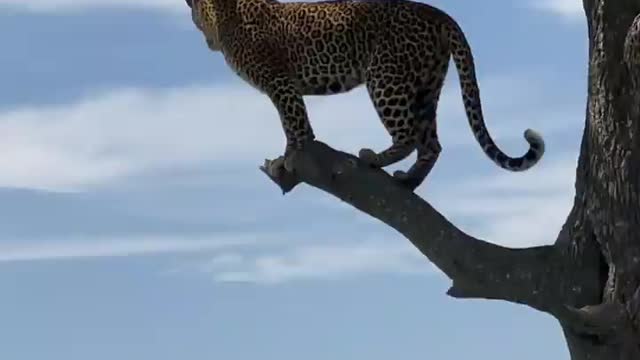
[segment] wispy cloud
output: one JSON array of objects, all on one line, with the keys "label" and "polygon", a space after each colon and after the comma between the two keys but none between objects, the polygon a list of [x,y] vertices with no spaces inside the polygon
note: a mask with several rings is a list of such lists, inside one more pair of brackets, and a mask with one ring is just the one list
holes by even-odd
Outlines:
[{"label": "wispy cloud", "polygon": [[[356,217],[367,221],[353,221],[355,217],[346,216],[332,225],[339,230],[317,228],[311,233],[287,229],[277,233],[230,233],[199,236],[156,236],[121,238],[92,238],[69,240],[49,239],[45,242],[22,242],[4,243],[0,245],[0,262],[83,259],[101,257],[144,256],[167,253],[190,253],[211,258],[205,262],[197,261],[198,269],[211,275],[215,281],[268,284],[272,285],[296,281],[336,279],[383,273],[421,276],[435,272],[433,266],[408,241],[380,223],[363,215]],[[518,247],[547,244],[553,241],[571,206],[576,159],[570,156],[541,164],[541,168],[536,176],[523,177],[516,174],[501,173],[497,176],[483,177],[471,182],[464,177],[457,181],[441,180],[432,191],[433,196],[425,196],[435,207],[456,224],[473,235],[495,243]],[[333,201],[330,211],[354,212],[350,207],[336,208]],[[355,238],[347,232],[350,227],[358,234]]]},{"label": "wispy cloud", "polygon": [[480,178],[473,181],[464,181],[452,185],[448,192],[437,196],[436,203],[440,205],[444,211],[459,219],[467,219],[474,223],[472,233],[476,236],[492,242],[508,246],[521,247],[553,243],[572,206],[573,200],[577,154],[572,153],[541,163],[535,176],[525,176],[515,173],[502,173],[496,176]]},{"label": "wispy cloud", "polygon": [[[264,144],[269,148],[267,139],[276,139],[281,136],[275,114],[266,100],[257,97],[248,90],[229,88],[188,88],[167,90],[120,90],[66,105],[21,109],[0,114],[0,180],[0,186],[31,188],[50,190],[69,190],[101,184],[147,171],[211,162],[217,163],[239,159],[255,153]],[[246,121],[251,121],[252,131],[246,131]],[[278,142],[274,140],[270,149],[275,152]]]},{"label": "wispy cloud", "polygon": [[[4,7],[8,7],[25,11],[51,13],[81,11],[91,9],[109,8],[128,9],[150,9],[170,12],[183,13],[187,13],[190,11],[185,0],[138,0],[134,1],[128,0],[2,0],[0,3],[0,8]],[[284,0],[284,2],[296,1],[294,0]],[[310,0],[314,2],[320,0]]]},{"label": "wispy cloud", "polygon": [[[54,13],[82,11],[94,9],[106,8],[129,9],[149,9],[185,15],[190,11],[184,0],[140,0],[136,1],[122,0],[3,0],[0,4],[0,9],[2,7],[24,11],[46,13]],[[532,8],[550,12],[572,20],[578,19],[584,16],[582,4],[582,0],[538,0],[529,3]],[[284,0],[287,2],[292,0]]]},{"label": "wispy cloud", "polygon": [[223,254],[214,258],[200,267],[204,271],[212,274],[216,281],[270,284],[277,284],[294,281],[329,279],[337,279],[367,274],[388,273],[422,275],[432,273],[433,269],[429,262],[412,246],[407,242],[401,239],[385,239],[383,240],[371,240],[348,244],[322,244],[297,247],[283,251],[251,256],[234,253]]},{"label": "wispy cloud", "polygon": [[[0,186],[66,191],[107,184],[128,177],[148,172],[188,166],[202,166],[222,168],[245,163],[247,167],[254,166],[267,156],[279,155],[283,150],[284,139],[276,111],[266,97],[236,80],[230,85],[153,90],[147,89],[122,89],[95,95],[70,104],[9,110],[0,114],[0,179]],[[390,138],[379,121],[365,89],[359,88],[350,93],[331,97],[311,97],[307,99],[309,114],[318,138],[346,151],[355,152],[362,147],[385,148]],[[525,127],[533,127],[545,134],[558,130],[558,125],[567,126],[567,121],[554,121],[554,115],[536,113],[537,119],[520,118],[517,130],[511,120],[520,112],[517,105],[543,96],[541,88],[531,81],[498,76],[483,79],[483,97],[493,133],[499,141],[511,139],[525,145],[521,135]],[[474,140],[466,122],[456,78],[452,75],[439,108],[441,141],[446,148],[473,144]],[[528,82],[527,92],[518,97],[503,94],[524,81]]]},{"label": "wispy cloud", "polygon": [[4,0],[0,3],[0,7],[9,7],[22,10],[36,12],[60,12],[79,11],[94,8],[146,8],[167,11],[188,13],[189,9],[184,0],[139,0],[135,1],[123,0]]},{"label": "wispy cloud", "polygon": [[[261,252],[239,250],[220,252],[207,262],[199,264],[199,270],[209,274],[217,281],[274,285],[296,281],[312,281],[346,278],[380,273],[422,276],[439,272],[409,241],[378,222],[364,215],[353,219],[345,219],[358,234],[359,241],[349,240],[349,233],[337,234],[322,230],[300,236],[308,245],[284,241],[281,247],[267,249]],[[496,176],[484,176],[471,181],[464,177],[457,181],[440,181],[425,198],[455,224],[474,236],[495,243],[513,247],[525,247],[552,243],[565,220],[572,203],[576,159],[571,155],[542,163],[535,177],[501,172]],[[355,210],[333,205],[331,211],[348,212]],[[342,242],[326,241],[338,238]]]},{"label": "wispy cloud", "polygon": [[[54,106],[14,109],[0,114],[0,186],[56,190],[75,190],[112,184],[128,177],[187,167],[215,168],[221,170],[255,167],[263,158],[280,154],[285,142],[276,112],[266,97],[236,80],[230,85],[168,89],[122,89],[92,96],[73,103]],[[278,283],[295,280],[332,278],[379,272],[419,274],[431,267],[409,242],[391,234],[387,238],[337,244],[318,240],[305,247],[292,241],[286,246],[257,253],[253,249],[229,251],[229,243],[238,244],[236,237],[220,246],[220,238],[189,241],[174,238],[119,240],[64,241],[33,245],[3,245],[0,249],[0,261],[120,256],[175,252],[224,251],[204,267],[219,281]],[[425,187],[433,196],[426,197],[456,223],[470,219],[479,224],[470,232],[489,240],[514,245],[526,245],[549,240],[552,229],[547,234],[531,231],[531,221],[555,225],[571,196],[565,189],[568,182],[566,163],[553,167],[548,157],[534,173],[511,174],[498,170],[498,177],[486,177],[468,184],[463,180],[480,176],[467,159],[455,158],[449,150],[467,146],[488,169],[497,169],[481,153],[467,124],[455,73],[447,83],[439,110],[439,129],[445,150],[438,166],[456,168],[454,177],[440,177],[437,169]],[[481,79],[485,108],[492,132],[500,144],[523,146],[522,131],[527,127],[538,129],[546,136],[556,131],[564,132],[576,125],[553,115],[564,109],[546,105],[544,113],[523,116],[521,108],[538,108],[532,102],[548,103],[542,83],[518,76],[491,76]],[[309,115],[318,137],[337,148],[355,153],[361,147],[385,148],[390,141],[372,106],[364,88],[340,96],[307,98]],[[289,241],[293,237],[282,233],[281,241]],[[523,81],[528,84],[524,93],[520,85]],[[505,197],[501,190],[516,193]],[[263,241],[267,234],[260,234],[255,237]],[[528,182],[520,189],[514,184]],[[461,159],[469,165],[460,167]]]},{"label": "wispy cloud", "polygon": [[563,17],[569,20],[574,20],[583,19],[585,15],[584,12],[582,0],[538,0],[530,3],[532,8],[541,10],[549,12]]},{"label": "wispy cloud", "polygon": [[261,242],[268,242],[267,235],[250,235],[244,236],[240,235],[224,236],[214,234],[209,236],[196,237],[192,236],[178,237],[157,236],[139,237],[134,237],[126,239],[107,239],[93,238],[81,240],[61,241],[50,239],[45,242],[11,243],[3,242],[0,246],[0,263],[11,262],[53,260],[66,260],[101,257],[112,257],[137,256],[170,253],[194,253],[221,250],[241,246],[245,246],[255,243],[259,238]]}]

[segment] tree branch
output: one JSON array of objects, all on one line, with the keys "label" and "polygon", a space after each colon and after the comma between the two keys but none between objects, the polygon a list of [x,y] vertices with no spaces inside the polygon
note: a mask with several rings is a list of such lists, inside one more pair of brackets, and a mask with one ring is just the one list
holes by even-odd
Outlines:
[{"label": "tree branch", "polygon": [[539,310],[548,311],[560,303],[564,303],[567,284],[558,281],[566,270],[563,255],[552,246],[546,246],[523,249],[510,249],[477,239],[463,232],[416,194],[398,185],[394,179],[383,170],[370,168],[352,155],[335,150],[318,141],[308,144],[303,151],[296,153],[292,161],[294,173],[282,172],[275,174],[269,171],[272,160],[266,160],[262,169],[286,194],[302,182],[329,193],[390,226],[408,238],[412,243],[454,282],[448,293],[451,297],[497,299],[528,305]]}]

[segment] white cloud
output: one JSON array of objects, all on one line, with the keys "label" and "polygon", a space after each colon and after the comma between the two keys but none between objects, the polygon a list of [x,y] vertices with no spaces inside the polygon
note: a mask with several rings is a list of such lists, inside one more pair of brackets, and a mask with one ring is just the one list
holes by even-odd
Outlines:
[{"label": "white cloud", "polygon": [[421,255],[410,243],[400,239],[385,239],[383,240],[369,240],[356,243],[344,244],[327,244],[302,246],[279,252],[253,256],[236,254],[224,254],[214,258],[209,262],[203,265],[201,269],[211,274],[217,282],[237,282],[271,284],[277,284],[290,281],[328,279],[337,279],[364,274],[379,273],[395,273],[421,275],[432,273],[433,269],[426,258]]},{"label": "white cloud", "polygon": [[[185,15],[190,11],[184,0],[139,0],[135,1],[125,0],[0,0],[0,8],[7,7],[24,11],[46,13],[73,12],[99,8],[142,9],[149,9]],[[530,7],[540,10],[547,11],[566,18],[572,20],[583,18],[584,14],[582,4],[582,0],[537,0],[529,3]]]},{"label": "white cloud", "polygon": [[[570,156],[543,163],[535,176],[500,172],[498,176],[483,176],[471,181],[466,178],[456,181],[441,182],[424,197],[455,224],[471,235],[490,242],[511,247],[525,247],[553,243],[572,205],[576,160]],[[211,274],[216,281],[273,285],[294,281],[338,279],[367,274],[386,273],[410,275],[441,274],[439,270],[424,257],[410,242],[391,229],[364,214],[345,218],[345,222],[352,223],[361,241],[339,243],[327,243],[326,239],[337,239],[348,241],[337,234],[315,233],[303,236],[304,241],[313,244],[304,246],[291,243],[283,249],[270,249],[265,253],[245,252],[241,251],[220,253],[209,261],[199,265],[199,270]],[[350,207],[329,199],[327,205],[333,211],[353,212]],[[375,234],[371,239],[365,234]]]},{"label": "white cloud", "polygon": [[541,163],[535,174],[513,173],[503,172],[496,176],[479,178],[472,181],[465,180],[453,185],[442,195],[438,194],[434,204],[444,212],[452,215],[452,218],[475,220],[476,225],[468,231],[475,236],[494,243],[515,247],[522,247],[549,244],[553,243],[573,204],[574,186],[577,157],[566,156]]},{"label": "white cloud", "polygon": [[[167,253],[190,253],[219,250],[248,245],[257,242],[258,236],[236,234],[231,236],[214,235],[196,237],[192,236],[178,237],[155,236],[135,237],[126,239],[114,238],[104,239],[96,238],[80,240],[61,240],[49,239],[45,242],[25,241],[13,243],[3,242],[0,246],[0,263],[10,262],[75,259],[98,257],[116,257],[149,255]],[[268,242],[268,236],[259,235],[260,242]]]},{"label": "white cloud", "polygon": [[[80,190],[93,186],[109,185],[116,181],[150,172],[191,166],[217,169],[222,172],[240,168],[255,169],[262,159],[280,154],[285,140],[275,110],[266,97],[245,85],[233,86],[199,87],[155,90],[129,89],[94,95],[71,104],[10,110],[0,114],[0,186],[55,190]],[[456,75],[451,74],[439,110],[439,130],[445,150],[439,164],[457,168],[455,177],[440,176],[437,168],[427,185],[420,190],[429,192],[426,198],[456,223],[461,219],[471,219],[478,223],[470,233],[495,242],[516,246],[550,241],[556,226],[562,221],[571,197],[572,162],[559,160],[549,153],[538,169],[525,173],[511,174],[498,169],[495,176],[482,175],[485,169],[497,169],[481,152],[468,128]],[[221,254],[204,266],[219,281],[276,283],[293,280],[328,278],[377,272],[418,273],[432,268],[409,242],[391,234],[382,241],[374,240],[336,245],[320,241],[306,247],[290,243],[284,250],[271,248],[260,254],[235,250]],[[521,108],[539,108],[535,102],[546,103],[543,84],[530,78],[495,76],[481,79],[482,97],[491,132],[501,145],[525,147],[522,132],[527,126],[540,130],[548,141],[552,132],[564,132],[580,124],[566,120],[566,110],[546,105],[544,113],[522,115]],[[310,117],[318,138],[337,148],[354,153],[363,146],[381,149],[389,144],[389,137],[380,123],[364,89],[337,96],[306,98]],[[0,247],[0,261],[131,255],[171,251],[196,252],[208,249],[227,250],[216,241],[190,242],[149,239],[145,241],[72,242]],[[471,167],[472,157],[457,158],[448,151],[457,146],[467,147],[484,168],[477,172]],[[339,211],[340,202],[329,199],[333,211]],[[373,220],[365,226],[384,226]],[[479,181],[466,182],[471,176]],[[262,241],[267,235],[254,236]],[[282,241],[291,240],[284,233]],[[523,93],[522,82],[528,83]]]},{"label": "white cloud", "polygon": [[[310,245],[289,241],[290,237],[283,237],[283,248],[271,248],[258,252],[240,249],[236,251],[219,253],[208,261],[198,264],[198,269],[212,276],[214,281],[274,285],[296,281],[311,281],[341,279],[371,274],[385,273],[418,276],[440,273],[410,242],[377,220],[360,213],[355,213],[351,207],[328,197],[323,203],[331,212],[344,212],[344,222],[349,224],[358,234],[356,242],[343,233],[320,230],[307,234],[294,236]],[[514,173],[495,171],[497,175],[463,176],[457,179],[441,178],[432,181],[422,196],[455,224],[471,235],[494,243],[512,247],[524,247],[553,243],[572,205],[574,189],[576,158],[573,153],[543,162],[535,173]],[[345,229],[345,225],[341,223],[339,229]]]},{"label": "white cloud", "polygon": [[[266,97],[242,83],[240,86],[196,87],[157,90],[139,89],[122,89],[92,96],[71,104],[10,110],[0,114],[0,186],[67,191],[102,185],[147,172],[189,166],[203,166],[220,169],[240,165],[244,168],[255,167],[265,158],[278,155],[283,151],[284,137],[276,111]],[[365,89],[361,87],[350,93],[336,96],[307,98],[309,114],[317,136],[337,148],[355,153],[363,146],[381,150],[391,143],[369,100]],[[520,118],[517,129],[512,120],[513,113],[519,113],[518,105],[542,96],[539,87],[526,79],[508,80],[503,76],[482,80],[484,104],[492,132],[498,141],[513,139],[523,146],[522,131],[527,127],[533,127],[545,134],[570,126],[572,122],[556,121],[550,113],[538,114],[536,119]],[[450,76],[439,111],[439,129],[444,149],[473,144],[474,140],[466,121],[455,76]],[[521,97],[501,96],[512,87],[517,87]],[[526,94],[516,84],[529,81]],[[480,154],[477,145],[473,145],[476,152]]]},{"label": "white cloud", "polygon": [[159,91],[135,90],[122,90],[67,105],[15,110],[0,115],[0,186],[31,188],[51,190],[72,190],[88,186],[103,184],[147,171],[207,163],[217,164],[245,158],[265,144],[275,153],[281,134],[275,114],[266,100],[257,97],[248,90],[228,88],[191,88]]},{"label": "white cloud", "polygon": [[[90,239],[66,241],[49,240],[45,243],[17,243],[0,245],[0,263],[5,262],[124,256],[137,256],[167,253],[215,254],[208,262],[198,264],[199,270],[210,274],[216,281],[267,284],[278,284],[295,281],[338,279],[377,273],[388,273],[420,276],[436,273],[433,266],[406,240],[390,229],[363,214],[353,217],[367,220],[365,224],[359,222],[353,223],[353,218],[345,218],[345,222],[351,222],[358,233],[358,240],[344,239],[341,232],[323,231],[302,235],[294,232],[251,234],[215,234],[199,237],[137,237],[130,239]],[[495,243],[516,247],[545,244],[553,241],[570,208],[575,167],[575,159],[568,157],[544,163],[536,176],[529,176],[500,172],[498,176],[484,177],[471,181],[464,177],[457,181],[444,180],[433,189],[434,196],[425,196],[435,207],[456,224],[473,235]],[[460,223],[470,219],[477,223],[466,229]],[[348,208],[334,208],[330,211],[354,211]],[[297,239],[309,244],[304,246]]]},{"label": "white cloud", "polygon": [[[100,8],[141,9],[150,9],[169,12],[182,13],[187,14],[190,10],[185,1],[185,0],[87,0],[0,0],[0,8],[6,6],[25,11],[45,13],[69,12]],[[288,2],[294,0],[284,0]]]},{"label": "white cloud", "polygon": [[582,0],[538,0],[530,3],[530,5],[535,9],[546,11],[561,16],[570,20],[574,20],[583,19],[585,15]]},{"label": "white cloud", "polygon": [[165,11],[183,12],[188,14],[189,8],[184,0],[138,0],[134,1],[126,0],[0,0],[0,7],[5,6],[9,6],[17,9],[35,12],[44,12],[77,11],[93,8],[118,7],[119,8],[147,8]]}]

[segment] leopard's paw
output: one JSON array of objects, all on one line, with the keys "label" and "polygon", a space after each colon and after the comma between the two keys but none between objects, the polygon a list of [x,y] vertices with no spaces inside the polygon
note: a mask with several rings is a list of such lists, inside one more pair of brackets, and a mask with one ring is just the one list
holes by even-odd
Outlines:
[{"label": "leopard's paw", "polygon": [[376,152],[372,150],[367,148],[364,148],[359,151],[359,158],[368,165],[373,167],[377,167],[378,165],[378,156]]},{"label": "leopard's paw", "polygon": [[419,176],[415,173],[398,170],[393,173],[394,178],[400,185],[413,191],[423,182],[424,178]]},{"label": "leopard's paw", "polygon": [[286,172],[285,165],[285,157],[281,156],[277,158],[268,162],[266,169],[269,175],[275,178],[279,178],[283,173],[285,170]]},{"label": "leopard's paw", "polygon": [[410,174],[407,172],[400,170],[398,170],[393,173],[393,177],[396,179],[401,181],[406,180],[410,178]]}]

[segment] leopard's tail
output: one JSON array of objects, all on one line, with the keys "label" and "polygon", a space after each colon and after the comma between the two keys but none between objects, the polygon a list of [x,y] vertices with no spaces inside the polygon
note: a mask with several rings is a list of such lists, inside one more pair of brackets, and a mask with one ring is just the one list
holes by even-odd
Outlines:
[{"label": "leopard's tail", "polygon": [[470,46],[463,32],[457,23],[452,19],[448,22],[446,34],[452,56],[458,72],[465,109],[469,124],[477,141],[482,148],[485,154],[499,166],[504,169],[512,171],[524,171],[535,165],[543,156],[545,149],[545,144],[543,138],[536,131],[528,129],[524,132],[524,136],[530,147],[523,156],[514,158],[507,155],[495,144],[487,129],[482,112],[478,82],[476,78],[474,61]]}]

